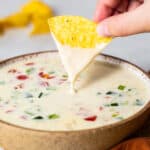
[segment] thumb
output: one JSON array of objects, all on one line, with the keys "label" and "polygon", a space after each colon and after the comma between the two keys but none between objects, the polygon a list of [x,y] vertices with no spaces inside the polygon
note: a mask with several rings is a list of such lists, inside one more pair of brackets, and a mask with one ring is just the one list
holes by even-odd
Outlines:
[{"label": "thumb", "polygon": [[132,11],[117,15],[110,17],[104,20],[98,25],[97,30],[98,34],[101,36],[110,36],[114,37],[121,36],[125,36],[140,33],[150,31],[150,22],[148,22],[149,19],[148,12],[146,16],[145,12],[146,12],[145,8],[142,8],[142,6],[136,9],[137,10]]}]

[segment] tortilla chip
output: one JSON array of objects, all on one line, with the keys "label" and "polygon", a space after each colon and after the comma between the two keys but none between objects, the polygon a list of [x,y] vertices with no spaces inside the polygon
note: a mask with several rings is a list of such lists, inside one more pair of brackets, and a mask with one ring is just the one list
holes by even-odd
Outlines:
[{"label": "tortilla chip", "polygon": [[24,27],[29,24],[30,20],[30,19],[29,15],[25,14],[21,12],[17,13],[16,13],[9,16],[3,19],[3,21],[6,27]]},{"label": "tortilla chip", "polygon": [[44,3],[40,1],[36,0],[33,0],[29,2],[22,7],[21,11],[26,14],[30,16],[31,17],[31,21],[33,24],[33,29],[30,34],[33,35],[41,34],[45,33],[44,34],[49,32],[49,28],[47,20],[49,20],[47,19],[53,15],[51,7],[50,7]]},{"label": "tortilla chip", "polygon": [[22,7],[20,11],[7,17],[0,20],[0,33],[1,35],[4,31],[4,27],[6,30],[7,28],[16,27],[24,27],[31,23],[33,23],[33,29],[31,33],[31,35],[42,34],[48,33],[49,32],[49,28],[47,20],[53,15],[52,10],[52,8],[43,2],[38,0],[30,0],[29,2]]},{"label": "tortilla chip", "polygon": [[78,16],[56,16],[58,17],[53,17],[48,20],[51,32],[54,34],[57,39],[61,44],[68,45],[72,47],[91,48],[97,47],[96,46],[97,44],[102,43],[108,43],[110,42],[112,38],[109,38],[101,37],[97,34],[96,30],[97,24],[85,18]]},{"label": "tortilla chip", "polygon": [[5,30],[4,25],[3,20],[2,22],[0,19],[0,34],[1,36],[4,32],[4,28]]},{"label": "tortilla chip", "polygon": [[44,17],[45,18],[51,17],[53,13],[52,14],[52,10],[51,7],[47,5],[41,1],[37,0],[32,0],[26,4],[22,7],[21,11],[26,14],[31,15],[32,17],[36,16],[42,18]]},{"label": "tortilla chip", "polygon": [[31,33],[29,34],[33,35],[36,35],[45,33],[49,33],[49,26],[47,20],[48,19],[37,19],[33,20],[32,24],[33,22],[33,29]]}]

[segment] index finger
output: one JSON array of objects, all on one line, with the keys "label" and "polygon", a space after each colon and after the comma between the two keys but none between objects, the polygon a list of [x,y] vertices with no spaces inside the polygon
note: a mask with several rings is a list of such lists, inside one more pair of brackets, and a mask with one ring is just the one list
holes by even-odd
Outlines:
[{"label": "index finger", "polygon": [[99,0],[97,5],[94,17],[94,21],[98,23],[100,21],[112,15],[112,14],[114,10],[119,4],[121,1],[122,0]]}]

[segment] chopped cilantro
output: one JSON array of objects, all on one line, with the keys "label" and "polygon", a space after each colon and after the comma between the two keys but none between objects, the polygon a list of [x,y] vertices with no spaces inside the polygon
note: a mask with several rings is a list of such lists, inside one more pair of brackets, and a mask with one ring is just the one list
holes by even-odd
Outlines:
[{"label": "chopped cilantro", "polygon": [[45,119],[41,116],[37,116],[32,119],[34,119],[38,120],[39,119]]},{"label": "chopped cilantro", "polygon": [[49,71],[48,74],[54,74],[56,72],[52,71]]},{"label": "chopped cilantro", "polygon": [[111,117],[116,117],[120,114],[117,113],[115,113],[111,115],[113,116]]},{"label": "chopped cilantro", "polygon": [[108,104],[104,104],[105,107],[110,107],[111,106],[116,107],[114,106],[118,106],[120,105],[116,102]]},{"label": "chopped cilantro", "polygon": [[127,87],[123,85],[119,85],[118,88],[118,90],[123,90]]},{"label": "chopped cilantro", "polygon": [[25,113],[31,116],[35,115],[33,113],[28,111],[24,111]]},{"label": "chopped cilantro", "polygon": [[111,105],[109,104],[104,104],[105,107],[109,107]]},{"label": "chopped cilantro", "polygon": [[101,95],[101,92],[97,92],[97,95]]},{"label": "chopped cilantro", "polygon": [[111,103],[110,106],[119,106],[119,104],[117,103]]},{"label": "chopped cilantro", "polygon": [[56,89],[56,87],[47,87],[46,90],[48,90],[55,91]]},{"label": "chopped cilantro", "polygon": [[25,98],[33,98],[33,95],[30,93],[25,93]]},{"label": "chopped cilantro", "polygon": [[136,99],[135,104],[135,105],[140,106],[144,104],[145,103],[141,100],[139,99]]},{"label": "chopped cilantro", "polygon": [[116,119],[121,120],[125,119],[124,118],[120,116],[119,116],[117,117],[116,118]]},{"label": "chopped cilantro", "polygon": [[48,117],[48,119],[58,119],[60,116],[56,114],[50,114]]},{"label": "chopped cilantro", "polygon": [[132,91],[132,89],[128,89],[128,91]]},{"label": "chopped cilantro", "polygon": [[118,96],[121,97],[123,96],[120,92]]},{"label": "chopped cilantro", "polygon": [[107,93],[106,91],[106,95],[113,95],[118,93],[112,91],[108,91]]},{"label": "chopped cilantro", "polygon": [[68,75],[65,74],[61,76],[64,78],[68,78]]},{"label": "chopped cilantro", "polygon": [[28,75],[32,74],[35,70],[35,68],[28,68],[26,71],[26,72]]},{"label": "chopped cilantro", "polygon": [[39,96],[38,94],[38,98],[41,98],[43,96],[43,92],[40,92]]}]

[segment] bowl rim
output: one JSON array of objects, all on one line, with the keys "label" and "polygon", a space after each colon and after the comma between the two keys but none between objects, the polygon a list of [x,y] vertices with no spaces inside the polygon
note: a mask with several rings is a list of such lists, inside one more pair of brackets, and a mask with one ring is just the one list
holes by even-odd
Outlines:
[{"label": "bowl rim", "polygon": [[[134,114],[123,120],[116,122],[104,125],[105,126],[99,126],[91,128],[86,129],[68,130],[57,130],[49,131],[51,130],[34,129],[13,124],[6,121],[0,120],[0,124],[8,125],[9,126],[22,130],[26,130],[26,132],[30,131],[29,132],[44,133],[56,134],[57,133],[61,134],[68,133],[75,133],[79,132],[81,133],[91,131],[99,130],[99,129],[103,130],[118,127],[116,126],[120,126],[133,120],[136,118],[140,117],[144,112],[148,111],[149,108],[150,110],[150,99],[149,101],[144,107]],[[1,61],[0,62],[0,66],[10,61],[25,57],[34,56],[34,55],[38,55],[46,53],[56,53],[59,51],[57,50],[43,50],[45,51],[40,51],[24,54],[8,58]],[[148,73],[138,66],[133,63],[130,62],[121,58],[119,58],[115,56],[110,55],[101,53],[97,56],[102,56],[113,60],[117,60],[135,68],[143,74],[144,74],[147,79],[150,80]]]}]

